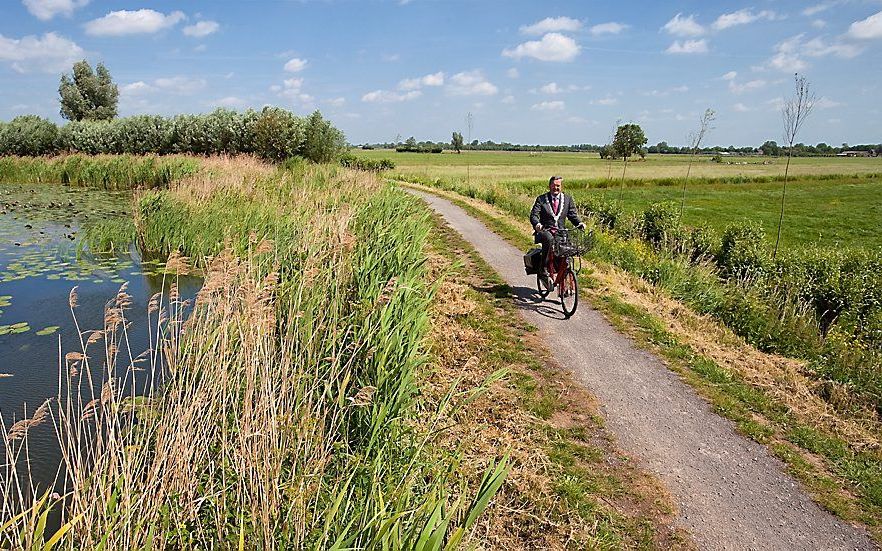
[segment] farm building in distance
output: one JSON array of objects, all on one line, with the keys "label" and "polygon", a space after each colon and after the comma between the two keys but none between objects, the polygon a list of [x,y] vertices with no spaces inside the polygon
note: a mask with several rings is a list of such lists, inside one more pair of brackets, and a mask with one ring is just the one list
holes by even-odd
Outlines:
[{"label": "farm building in distance", "polygon": [[847,151],[843,151],[837,154],[838,157],[867,157],[874,156],[871,151],[849,150]]}]

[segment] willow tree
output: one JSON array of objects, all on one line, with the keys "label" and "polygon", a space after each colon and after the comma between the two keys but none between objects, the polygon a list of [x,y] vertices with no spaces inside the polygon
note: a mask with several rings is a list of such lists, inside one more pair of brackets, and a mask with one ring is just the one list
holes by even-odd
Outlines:
[{"label": "willow tree", "polygon": [[630,123],[618,127],[612,145],[615,155],[623,158],[623,169],[620,188],[620,200],[622,199],[625,176],[628,159],[635,154],[641,153],[643,146],[648,142],[641,127],[638,124]]},{"label": "willow tree", "polygon": [[113,83],[110,73],[102,63],[98,63],[95,72],[86,60],[81,60],[73,65],[71,75],[63,74],[60,80],[59,91],[61,108],[60,113],[64,118],[72,121],[91,120],[108,120],[114,118],[117,114],[117,109],[119,92],[117,85]]}]

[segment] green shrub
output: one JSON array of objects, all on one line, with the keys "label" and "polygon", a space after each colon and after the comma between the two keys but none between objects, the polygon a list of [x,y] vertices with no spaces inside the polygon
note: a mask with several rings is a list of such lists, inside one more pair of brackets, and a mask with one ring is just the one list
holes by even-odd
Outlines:
[{"label": "green shrub", "polygon": [[37,156],[56,153],[57,147],[58,127],[47,119],[32,115],[23,115],[15,118],[0,129],[0,155]]},{"label": "green shrub", "polygon": [[607,229],[614,229],[617,223],[624,211],[623,207],[616,201],[599,197],[592,196],[583,201],[582,210],[587,214],[595,218],[598,224]]},{"label": "green shrub", "polygon": [[687,232],[686,239],[685,252],[692,263],[697,263],[713,259],[718,254],[719,237],[710,226],[705,223],[697,227],[690,228]]},{"label": "green shrub", "polygon": [[326,163],[331,162],[340,157],[345,150],[346,144],[345,138],[342,132],[332,126],[329,121],[325,120],[319,111],[315,111],[305,120],[304,131],[304,137],[302,149],[299,153],[306,158],[319,163]]},{"label": "green shrub", "polygon": [[679,242],[677,238],[680,232],[680,221],[678,211],[678,207],[675,202],[668,201],[654,204],[649,207],[643,212],[642,235],[643,239],[649,243],[657,247],[664,247]]},{"label": "green shrub", "polygon": [[758,223],[751,221],[746,221],[728,226],[723,233],[720,250],[717,259],[718,264],[726,276],[741,279],[761,274],[768,261],[768,254],[764,244],[764,231]]},{"label": "green shrub", "polygon": [[395,163],[390,159],[385,158],[381,159],[368,159],[360,158],[347,152],[340,158],[340,164],[344,167],[367,171],[378,172],[386,170],[390,170],[395,168]]},{"label": "green shrub", "polygon": [[265,159],[273,161],[280,161],[298,154],[304,142],[304,138],[302,121],[292,113],[284,109],[268,106],[263,108],[252,128],[254,148],[254,153]]}]

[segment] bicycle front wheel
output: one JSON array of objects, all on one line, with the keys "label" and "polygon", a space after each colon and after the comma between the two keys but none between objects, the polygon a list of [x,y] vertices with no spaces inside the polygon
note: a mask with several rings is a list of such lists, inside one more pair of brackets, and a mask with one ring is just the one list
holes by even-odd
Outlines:
[{"label": "bicycle front wheel", "polygon": [[563,312],[566,318],[570,318],[575,312],[578,305],[578,285],[576,276],[572,269],[567,269],[562,282],[558,289],[560,299]]},{"label": "bicycle front wheel", "polygon": [[542,274],[537,274],[537,287],[540,297],[544,299],[553,289],[553,284],[550,286],[546,284],[541,275]]}]

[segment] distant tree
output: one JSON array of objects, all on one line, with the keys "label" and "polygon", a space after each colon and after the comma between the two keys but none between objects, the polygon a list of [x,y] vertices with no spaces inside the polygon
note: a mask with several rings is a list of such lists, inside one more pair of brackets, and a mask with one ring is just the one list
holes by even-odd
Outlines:
[{"label": "distant tree", "polygon": [[417,149],[417,143],[416,139],[412,136],[406,140],[405,143],[405,147],[409,149],[413,149],[413,150]]},{"label": "distant tree", "polygon": [[776,156],[776,157],[780,155],[780,146],[774,141],[769,140],[764,143],[760,148],[764,156]]},{"label": "distant tree", "polygon": [[[700,119],[700,123],[698,129],[690,134],[690,146],[691,152],[686,175],[684,179],[680,207],[679,218],[682,219],[683,211],[685,203],[686,192],[688,179],[690,175],[691,169],[694,159],[700,148],[702,142],[707,133],[711,129],[711,125],[715,118],[715,112],[711,109],[707,109]],[[729,149],[734,150],[734,146]]]},{"label": "distant tree", "polygon": [[462,149],[464,145],[464,138],[460,132],[453,132],[452,137],[451,145],[454,150],[460,155]]},{"label": "distant tree", "polygon": [[317,163],[327,163],[336,161],[345,150],[346,142],[343,133],[331,125],[330,121],[323,118],[320,112],[316,110],[306,119],[304,127],[302,152],[305,157]]},{"label": "distant tree", "polygon": [[796,73],[794,77],[795,90],[794,95],[786,100],[782,108],[783,136],[785,141],[788,145],[788,155],[785,167],[779,222],[773,258],[776,258],[779,245],[784,214],[786,191],[790,162],[792,157],[794,142],[805,120],[812,113],[816,100],[815,94],[811,91],[810,86],[805,77]]},{"label": "distant tree", "polygon": [[60,114],[66,119],[74,121],[87,120],[108,120],[114,118],[117,114],[118,98],[119,94],[117,85],[113,83],[110,73],[102,63],[97,64],[96,73],[85,59],[73,64],[72,75],[63,74],[60,80],[59,91],[61,107]]},{"label": "distant tree", "polygon": [[620,192],[620,201],[623,194],[623,189],[628,159],[633,155],[641,152],[647,140],[641,127],[638,124],[630,123],[618,127],[613,141],[612,146],[617,156],[623,157],[623,169]]}]

